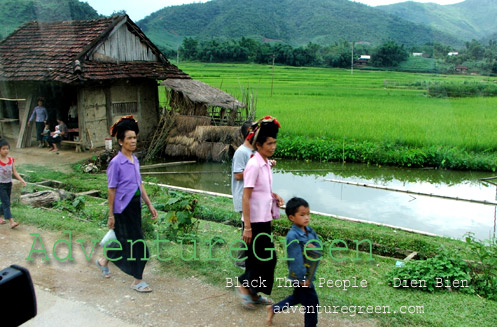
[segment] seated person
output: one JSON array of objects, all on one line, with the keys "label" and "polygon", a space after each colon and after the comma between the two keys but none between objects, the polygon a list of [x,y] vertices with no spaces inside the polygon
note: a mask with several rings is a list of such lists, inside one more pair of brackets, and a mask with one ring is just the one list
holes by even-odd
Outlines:
[{"label": "seated person", "polygon": [[57,143],[59,146],[62,140],[67,138],[68,134],[68,129],[66,125],[62,120],[59,119],[57,120],[58,124],[55,128],[55,131],[51,133],[51,135],[48,140],[48,142],[50,145],[50,151],[54,152],[58,151]]}]

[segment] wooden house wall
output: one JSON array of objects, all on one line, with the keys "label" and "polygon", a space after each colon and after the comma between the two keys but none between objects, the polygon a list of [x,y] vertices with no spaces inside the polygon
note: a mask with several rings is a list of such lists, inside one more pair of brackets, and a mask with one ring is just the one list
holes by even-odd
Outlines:
[{"label": "wooden house wall", "polygon": [[[32,124],[28,129],[26,125],[33,108],[37,105],[36,98],[32,95],[39,93],[37,85],[29,83],[17,83],[5,82],[0,84],[0,97],[3,97],[13,99],[25,99],[23,100],[17,101],[18,115],[18,121],[12,121],[2,122],[2,136],[7,138],[18,139],[21,125],[23,124],[27,133],[30,137],[26,137],[26,144],[27,146],[31,145],[31,141],[36,139],[34,124]],[[10,146],[16,146],[14,143]]]},{"label": "wooden house wall", "polygon": [[108,88],[96,87],[85,87],[78,90],[78,107],[79,129],[80,138],[82,139],[87,146],[100,147],[105,145],[105,138],[109,137],[109,125],[107,111],[107,101],[109,90]]},{"label": "wooden house wall", "polygon": [[[158,90],[156,81],[147,81],[124,83],[117,83],[112,86],[110,90],[111,116],[112,123],[118,120],[121,116],[130,114],[134,116],[139,123],[140,133],[140,139],[148,139],[155,130],[159,119],[158,106]],[[118,111],[121,108],[127,108],[131,110],[126,112]],[[135,112],[132,111],[133,108],[137,108]]]},{"label": "wooden house wall", "polygon": [[[110,137],[109,127],[123,115],[132,114],[139,123],[140,129],[140,140],[148,139],[155,130],[159,120],[158,103],[158,90],[156,81],[152,80],[126,82],[116,82],[106,85],[86,85],[77,89],[78,125],[80,138],[89,149],[93,143],[93,147],[104,147],[106,138]],[[36,139],[34,124],[27,128],[26,123],[32,110],[36,105],[37,95],[39,95],[39,85],[10,83],[0,84],[0,97],[27,99],[18,102],[19,116],[18,121],[0,122],[3,128],[2,136],[18,140],[25,131],[20,127],[23,123],[26,130],[26,137],[16,144],[29,147]],[[136,108],[136,112],[125,113],[113,111],[115,104],[124,104],[132,104],[127,108]]]},{"label": "wooden house wall", "polygon": [[99,46],[97,48],[93,56],[92,60],[99,61],[120,61],[124,62],[129,61],[159,61],[158,57],[155,55],[147,45],[141,42],[139,37],[129,31],[124,23],[123,25],[116,27],[117,28],[105,42]]}]

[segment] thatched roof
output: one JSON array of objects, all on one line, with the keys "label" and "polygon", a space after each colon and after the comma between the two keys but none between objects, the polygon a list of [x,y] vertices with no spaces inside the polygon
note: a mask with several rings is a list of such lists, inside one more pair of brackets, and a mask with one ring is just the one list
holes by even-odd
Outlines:
[{"label": "thatched roof", "polygon": [[246,105],[235,98],[231,95],[223,91],[213,87],[200,81],[181,79],[167,79],[160,84],[174,91],[180,92],[192,102],[205,104],[208,106],[220,107],[228,109],[237,109],[246,107]]}]

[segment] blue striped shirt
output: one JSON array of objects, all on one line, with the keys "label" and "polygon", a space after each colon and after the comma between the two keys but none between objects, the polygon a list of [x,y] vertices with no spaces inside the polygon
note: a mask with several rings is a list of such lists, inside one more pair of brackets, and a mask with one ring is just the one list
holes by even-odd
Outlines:
[{"label": "blue striped shirt", "polygon": [[36,106],[29,120],[29,121],[33,121],[34,120],[36,114],[36,122],[44,122],[48,120],[48,114],[46,108],[42,106]]}]

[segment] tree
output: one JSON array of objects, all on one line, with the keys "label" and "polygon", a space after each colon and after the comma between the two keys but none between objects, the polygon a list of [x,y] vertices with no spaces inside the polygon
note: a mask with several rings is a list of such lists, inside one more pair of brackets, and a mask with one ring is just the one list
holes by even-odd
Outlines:
[{"label": "tree", "polygon": [[180,48],[180,52],[182,55],[183,59],[189,60],[193,60],[197,59],[198,54],[199,50],[198,47],[199,43],[198,40],[191,37],[186,37],[183,41],[181,46]]},{"label": "tree", "polygon": [[404,49],[404,45],[400,46],[393,41],[388,41],[375,49],[372,55],[371,62],[373,66],[380,67],[394,67],[399,65],[403,61],[407,60],[408,56],[408,53],[406,49]]}]

